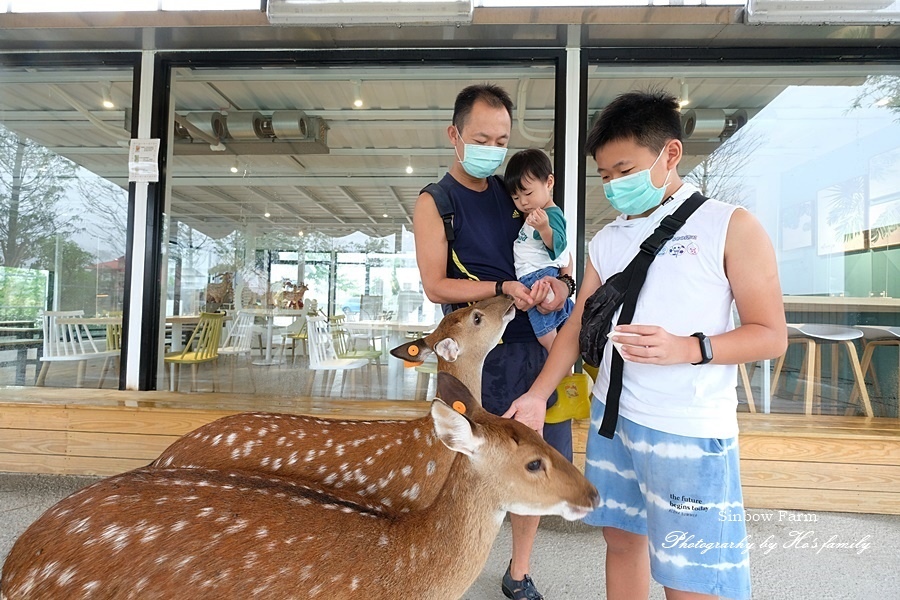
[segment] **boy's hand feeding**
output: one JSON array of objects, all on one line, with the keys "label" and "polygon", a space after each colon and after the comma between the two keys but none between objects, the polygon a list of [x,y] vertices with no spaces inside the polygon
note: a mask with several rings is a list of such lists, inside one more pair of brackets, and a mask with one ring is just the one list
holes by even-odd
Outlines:
[{"label": "boy's hand feeding", "polygon": [[[697,340],[690,336],[678,336],[670,333],[661,327],[652,325],[638,325],[631,324],[616,326],[609,336],[613,341],[622,344],[620,353],[624,359],[637,363],[664,365],[671,365],[698,362],[701,357]],[[615,336],[619,333],[633,333],[638,335],[629,335]]]}]

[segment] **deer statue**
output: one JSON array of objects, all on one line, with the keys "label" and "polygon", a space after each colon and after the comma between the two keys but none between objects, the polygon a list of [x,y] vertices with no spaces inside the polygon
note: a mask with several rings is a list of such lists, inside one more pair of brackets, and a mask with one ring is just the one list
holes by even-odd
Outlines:
[{"label": "deer statue", "polygon": [[282,308],[293,309],[302,309],[304,305],[303,300],[304,295],[309,287],[302,283],[295,284],[289,279],[282,279],[283,290],[279,293],[278,305]]},{"label": "deer statue", "polygon": [[[432,430],[424,431],[408,450],[407,465],[416,462],[416,452],[442,444],[455,457],[445,482],[431,506],[400,515],[390,515],[326,490],[303,486],[290,478],[206,469],[139,469],[95,483],[59,502],[29,527],[15,543],[3,567],[1,588],[3,600],[86,598],[161,600],[182,597],[198,600],[229,598],[298,598],[392,600],[399,598],[445,599],[461,597],[481,571],[507,511],[533,515],[555,514],[571,520],[582,518],[600,502],[598,492],[573,465],[524,424],[484,412],[461,382],[441,372],[438,387],[444,399],[431,402]],[[384,480],[404,474],[377,469],[364,474],[352,470],[334,455],[321,463],[335,480],[367,477],[377,489]],[[268,435],[263,445],[275,452],[278,438]],[[408,481],[407,494],[415,495],[417,486]]]},{"label": "deer statue", "polygon": [[[434,500],[455,456],[440,444],[421,446],[418,442],[433,426],[431,414],[408,421],[360,421],[332,420],[300,415],[269,413],[241,413],[218,419],[187,434],[167,448],[150,466],[154,468],[186,467],[225,470],[239,469],[256,473],[313,481],[328,488],[354,494],[356,498],[373,496],[386,509],[402,512],[429,505]],[[480,405],[482,368],[485,357],[496,345],[515,313],[513,301],[509,296],[498,296],[455,311],[445,316],[432,334],[391,351],[402,356],[421,360],[432,351],[438,356],[438,371],[451,374],[469,389]],[[360,476],[338,478],[322,466],[329,461],[346,463],[348,471]],[[382,469],[390,476],[377,485],[368,473]],[[408,480],[418,482],[417,494],[408,494]],[[415,460],[410,462],[410,450],[417,447]]]},{"label": "deer statue", "polygon": [[233,302],[233,273],[226,272],[222,274],[222,278],[220,282],[212,283],[208,283],[206,291],[206,302],[218,305],[220,304]]}]

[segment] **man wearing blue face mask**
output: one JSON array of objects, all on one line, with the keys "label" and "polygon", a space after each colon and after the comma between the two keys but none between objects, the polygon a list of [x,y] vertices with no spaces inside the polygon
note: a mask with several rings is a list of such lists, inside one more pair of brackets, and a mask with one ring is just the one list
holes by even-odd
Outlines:
[{"label": "man wearing blue face mask", "polygon": [[[787,345],[785,317],[774,251],[766,232],[748,210],[713,200],[705,200],[659,251],[648,269],[630,325],[617,325],[606,343],[593,392],[591,424],[602,424],[614,361],[624,360],[618,418],[612,440],[595,433],[588,437],[585,474],[603,495],[603,503],[584,520],[602,528],[606,544],[606,597],[610,600],[648,598],[651,577],[665,587],[666,600],[691,600],[722,597],[744,599],[750,597],[748,545],[744,524],[737,437],[736,364],[781,356]],[[574,312],[558,334],[544,369],[529,391],[510,407],[527,425],[533,411],[542,408],[541,395],[554,388],[579,357],[579,339],[586,300],[610,277],[622,271],[661,222],[689,201],[698,189],[680,179],[677,169],[682,153],[680,113],[676,99],[668,94],[632,92],[615,98],[602,112],[588,137],[587,152],[596,162],[608,202],[623,214],[596,234],[589,245],[589,256]],[[735,326],[732,308],[737,307],[741,326]]]},{"label": "man wearing blue face mask", "polygon": [[[484,364],[481,395],[484,408],[500,416],[507,410],[512,400],[527,390],[543,366],[547,353],[537,340],[525,311],[535,306],[546,313],[560,309],[575,287],[563,280],[547,277],[528,288],[516,280],[512,248],[524,220],[500,178],[493,175],[505,158],[511,131],[512,103],[507,93],[497,86],[485,84],[467,87],[456,97],[452,122],[447,131],[454,153],[454,164],[436,187],[429,186],[418,198],[413,218],[417,259],[424,291],[431,301],[442,304],[445,313],[465,304],[502,294],[510,294],[519,310],[507,327],[501,343],[487,357]],[[540,517],[510,515],[513,543],[511,562],[500,584],[503,594],[516,600],[538,600],[542,598],[528,575],[531,552]],[[549,443],[571,460],[572,454],[571,426],[569,422],[544,426],[542,422],[535,427]],[[552,390],[544,398],[545,405],[556,400]],[[552,288],[554,301],[545,301]]]}]

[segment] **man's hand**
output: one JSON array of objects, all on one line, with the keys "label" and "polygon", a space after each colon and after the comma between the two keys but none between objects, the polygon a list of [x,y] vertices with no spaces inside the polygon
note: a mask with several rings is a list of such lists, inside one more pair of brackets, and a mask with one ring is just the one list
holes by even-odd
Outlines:
[{"label": "man's hand", "polygon": [[513,298],[516,308],[520,310],[526,311],[536,304],[535,298],[531,290],[526,286],[520,282],[511,280],[504,283],[504,292]]},{"label": "man's hand", "polygon": [[[564,305],[568,297],[569,289],[566,283],[556,278],[547,276],[541,279],[532,288],[532,295],[537,306],[538,311],[544,314],[548,314],[560,310]],[[553,290],[553,297],[549,298],[548,290]]]},{"label": "man's hand", "polygon": [[[701,359],[698,341],[694,337],[673,335],[661,327],[650,325],[617,325],[609,336],[614,342],[622,344],[620,353],[625,360],[637,363],[664,365],[682,364],[697,362]],[[616,333],[633,333],[638,335],[617,336]]]},{"label": "man's hand", "polygon": [[533,395],[528,391],[512,403],[510,407],[502,416],[504,418],[513,418],[518,421],[535,430],[542,435],[546,413],[546,398],[541,398]]}]

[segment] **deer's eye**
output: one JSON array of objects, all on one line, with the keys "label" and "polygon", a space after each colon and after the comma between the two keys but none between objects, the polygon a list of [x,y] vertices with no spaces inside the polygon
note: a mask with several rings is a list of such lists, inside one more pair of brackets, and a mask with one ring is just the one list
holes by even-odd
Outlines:
[{"label": "deer's eye", "polygon": [[480,325],[482,318],[481,314],[477,312],[473,313],[473,318],[475,325]]},{"label": "deer's eye", "polygon": [[526,465],[526,469],[531,472],[536,472],[540,470],[542,466],[542,462],[539,458],[530,462]]}]

